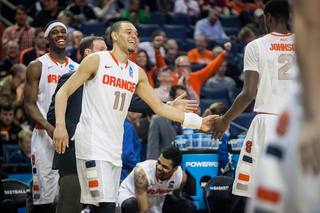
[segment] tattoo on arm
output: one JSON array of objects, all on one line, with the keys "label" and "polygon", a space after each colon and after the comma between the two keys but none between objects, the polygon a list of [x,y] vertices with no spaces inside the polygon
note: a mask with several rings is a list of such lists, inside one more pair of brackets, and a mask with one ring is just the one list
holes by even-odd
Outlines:
[{"label": "tattoo on arm", "polygon": [[135,171],[134,180],[135,187],[140,190],[147,190],[148,186],[148,181],[146,177],[138,171]]}]

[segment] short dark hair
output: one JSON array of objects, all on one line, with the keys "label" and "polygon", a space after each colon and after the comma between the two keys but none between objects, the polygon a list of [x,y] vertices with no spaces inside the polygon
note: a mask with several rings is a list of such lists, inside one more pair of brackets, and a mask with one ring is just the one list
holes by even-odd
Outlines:
[{"label": "short dark hair", "polygon": [[269,12],[273,18],[274,17],[277,20],[288,21],[290,17],[290,5],[287,0],[270,0],[265,6],[264,11],[264,13],[266,16]]},{"label": "short dark hair", "polygon": [[9,111],[14,110],[13,104],[9,102],[4,102],[0,104],[0,113],[3,109],[3,111]]},{"label": "short dark hair", "polygon": [[85,49],[90,48],[88,49],[93,49],[93,42],[96,40],[103,40],[104,42],[104,38],[103,37],[95,36],[88,36],[84,38],[80,41],[79,46],[79,51],[82,58],[84,57],[84,53]]},{"label": "short dark hair", "polygon": [[228,110],[229,109],[225,106],[226,105],[220,102],[216,102],[216,103],[211,104],[209,108],[212,114],[215,115],[222,115],[220,114],[224,115]]},{"label": "short dark hair", "polygon": [[113,24],[110,29],[109,36],[108,36],[111,43],[112,45],[113,43],[112,37],[111,35],[113,31],[114,33],[114,31],[118,33],[121,25],[123,23],[132,23],[126,20],[120,20],[122,21],[118,21]]},{"label": "short dark hair", "polygon": [[68,21],[69,26],[70,24],[70,22],[71,24],[74,20],[73,14],[74,15],[71,11],[67,10],[63,10],[59,12],[62,13],[63,13]]},{"label": "short dark hair", "polygon": [[173,99],[177,98],[176,97],[176,91],[179,89],[185,90],[186,92],[186,88],[184,86],[180,85],[175,85],[171,87],[169,93],[170,97]]},{"label": "short dark hair", "polygon": [[165,32],[161,30],[157,30],[153,32],[152,35],[152,39],[153,41],[155,37],[160,36],[161,36],[161,33]]},{"label": "short dark hair", "polygon": [[10,72],[12,73],[12,76],[15,76],[21,69],[25,67],[25,65],[23,64],[16,63],[10,68]]},{"label": "short dark hair", "polygon": [[44,32],[45,32],[44,28],[43,27],[40,27],[36,28],[34,35],[36,37],[39,35],[39,33]]},{"label": "short dark hair", "polygon": [[23,5],[17,5],[15,9],[15,15],[16,15],[18,10],[20,10],[26,13],[27,15],[27,8]]},{"label": "short dark hair", "polygon": [[161,152],[161,153],[164,158],[172,161],[173,167],[174,168],[180,165],[182,161],[182,154],[179,149],[173,146],[171,146],[164,148]]}]

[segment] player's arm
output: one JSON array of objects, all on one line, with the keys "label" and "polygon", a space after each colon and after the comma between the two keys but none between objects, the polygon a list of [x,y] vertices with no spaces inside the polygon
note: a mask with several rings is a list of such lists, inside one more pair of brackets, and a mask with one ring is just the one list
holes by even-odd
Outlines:
[{"label": "player's arm", "polygon": [[26,73],[26,80],[24,88],[24,104],[26,113],[39,125],[45,128],[45,129],[50,137],[52,138],[53,136],[54,127],[44,118],[39,109],[37,105],[38,91],[40,78],[41,76],[42,64],[39,60],[34,60],[28,65]]},{"label": "player's arm", "polygon": [[305,171],[311,167],[315,173],[320,173],[320,155],[318,154],[320,151],[319,141],[320,133],[319,129],[320,121],[320,98],[318,98],[320,89],[320,73],[318,70],[320,66],[319,53],[320,47],[320,43],[318,42],[320,33],[320,19],[318,18],[318,9],[320,6],[320,1],[314,0],[307,0],[303,1],[295,0],[293,4],[294,12],[294,20],[293,24],[296,35],[295,45],[301,73],[300,72],[301,82],[303,87],[302,92],[302,100],[304,111],[304,117],[305,117],[299,140],[301,161]]},{"label": "player's arm", "polygon": [[196,122],[193,119],[198,119],[197,124],[195,128],[200,128],[204,131],[208,131],[211,126],[211,122],[210,124],[208,121],[215,116],[206,116],[208,117],[202,119],[198,116],[194,114],[190,114],[186,115],[188,120],[184,124],[185,115],[185,113],[179,110],[169,106],[161,102],[158,96],[150,85],[144,70],[143,69],[139,67],[139,81],[137,85],[136,90],[137,94],[149,105],[156,114],[169,119],[179,122],[183,124],[187,125],[191,119],[189,119],[191,115],[192,116],[192,122]]},{"label": "player's arm", "polygon": [[173,194],[176,196],[180,197],[181,193],[181,192],[183,188],[186,183],[187,179],[187,176],[185,172],[183,172],[183,176],[181,184],[179,188],[173,191]]},{"label": "player's arm", "polygon": [[259,78],[259,73],[255,71],[251,71],[249,70],[245,72],[245,75],[244,84],[242,92],[238,95],[230,109],[222,116],[214,119],[214,125],[211,127],[210,132],[212,132],[212,137],[218,138],[218,136],[221,141],[223,134],[227,129],[231,121],[233,120],[243,112],[246,108],[254,99],[256,95],[258,82]]},{"label": "player's arm", "polygon": [[146,176],[145,173],[141,167],[137,166],[134,171],[134,176],[135,192],[135,196],[137,200],[139,213],[148,213],[148,202],[147,197],[148,181]]},{"label": "player's arm", "polygon": [[53,141],[53,145],[56,150],[59,154],[65,152],[65,147],[68,146],[68,134],[66,130],[65,123],[65,115],[68,97],[77,89],[87,80],[92,78],[96,73],[98,69],[99,65],[100,59],[98,54],[91,54],[84,59],[77,70],[60,89],[56,95],[55,100],[56,127],[54,132]]}]

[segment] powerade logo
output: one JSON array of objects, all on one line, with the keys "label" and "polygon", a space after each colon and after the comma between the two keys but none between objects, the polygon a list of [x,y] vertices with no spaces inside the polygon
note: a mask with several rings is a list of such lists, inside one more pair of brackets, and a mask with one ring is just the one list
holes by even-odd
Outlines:
[{"label": "powerade logo", "polygon": [[186,162],[186,167],[218,167],[218,162],[212,162],[214,161],[210,162],[211,161],[207,162]]},{"label": "powerade logo", "polygon": [[174,180],[173,182],[172,180],[170,183],[169,181],[169,185],[168,188],[173,188],[175,184]]},{"label": "powerade logo", "polygon": [[71,72],[75,70],[75,69],[74,65],[70,64],[69,67],[69,72]]}]

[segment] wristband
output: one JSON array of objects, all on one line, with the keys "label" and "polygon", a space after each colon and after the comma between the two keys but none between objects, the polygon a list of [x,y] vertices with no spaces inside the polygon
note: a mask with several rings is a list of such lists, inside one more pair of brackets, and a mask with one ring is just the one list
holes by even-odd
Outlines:
[{"label": "wristband", "polygon": [[185,113],[184,120],[183,124],[181,125],[185,128],[197,129],[201,129],[200,128],[202,124],[202,117],[199,116],[193,113]]}]

